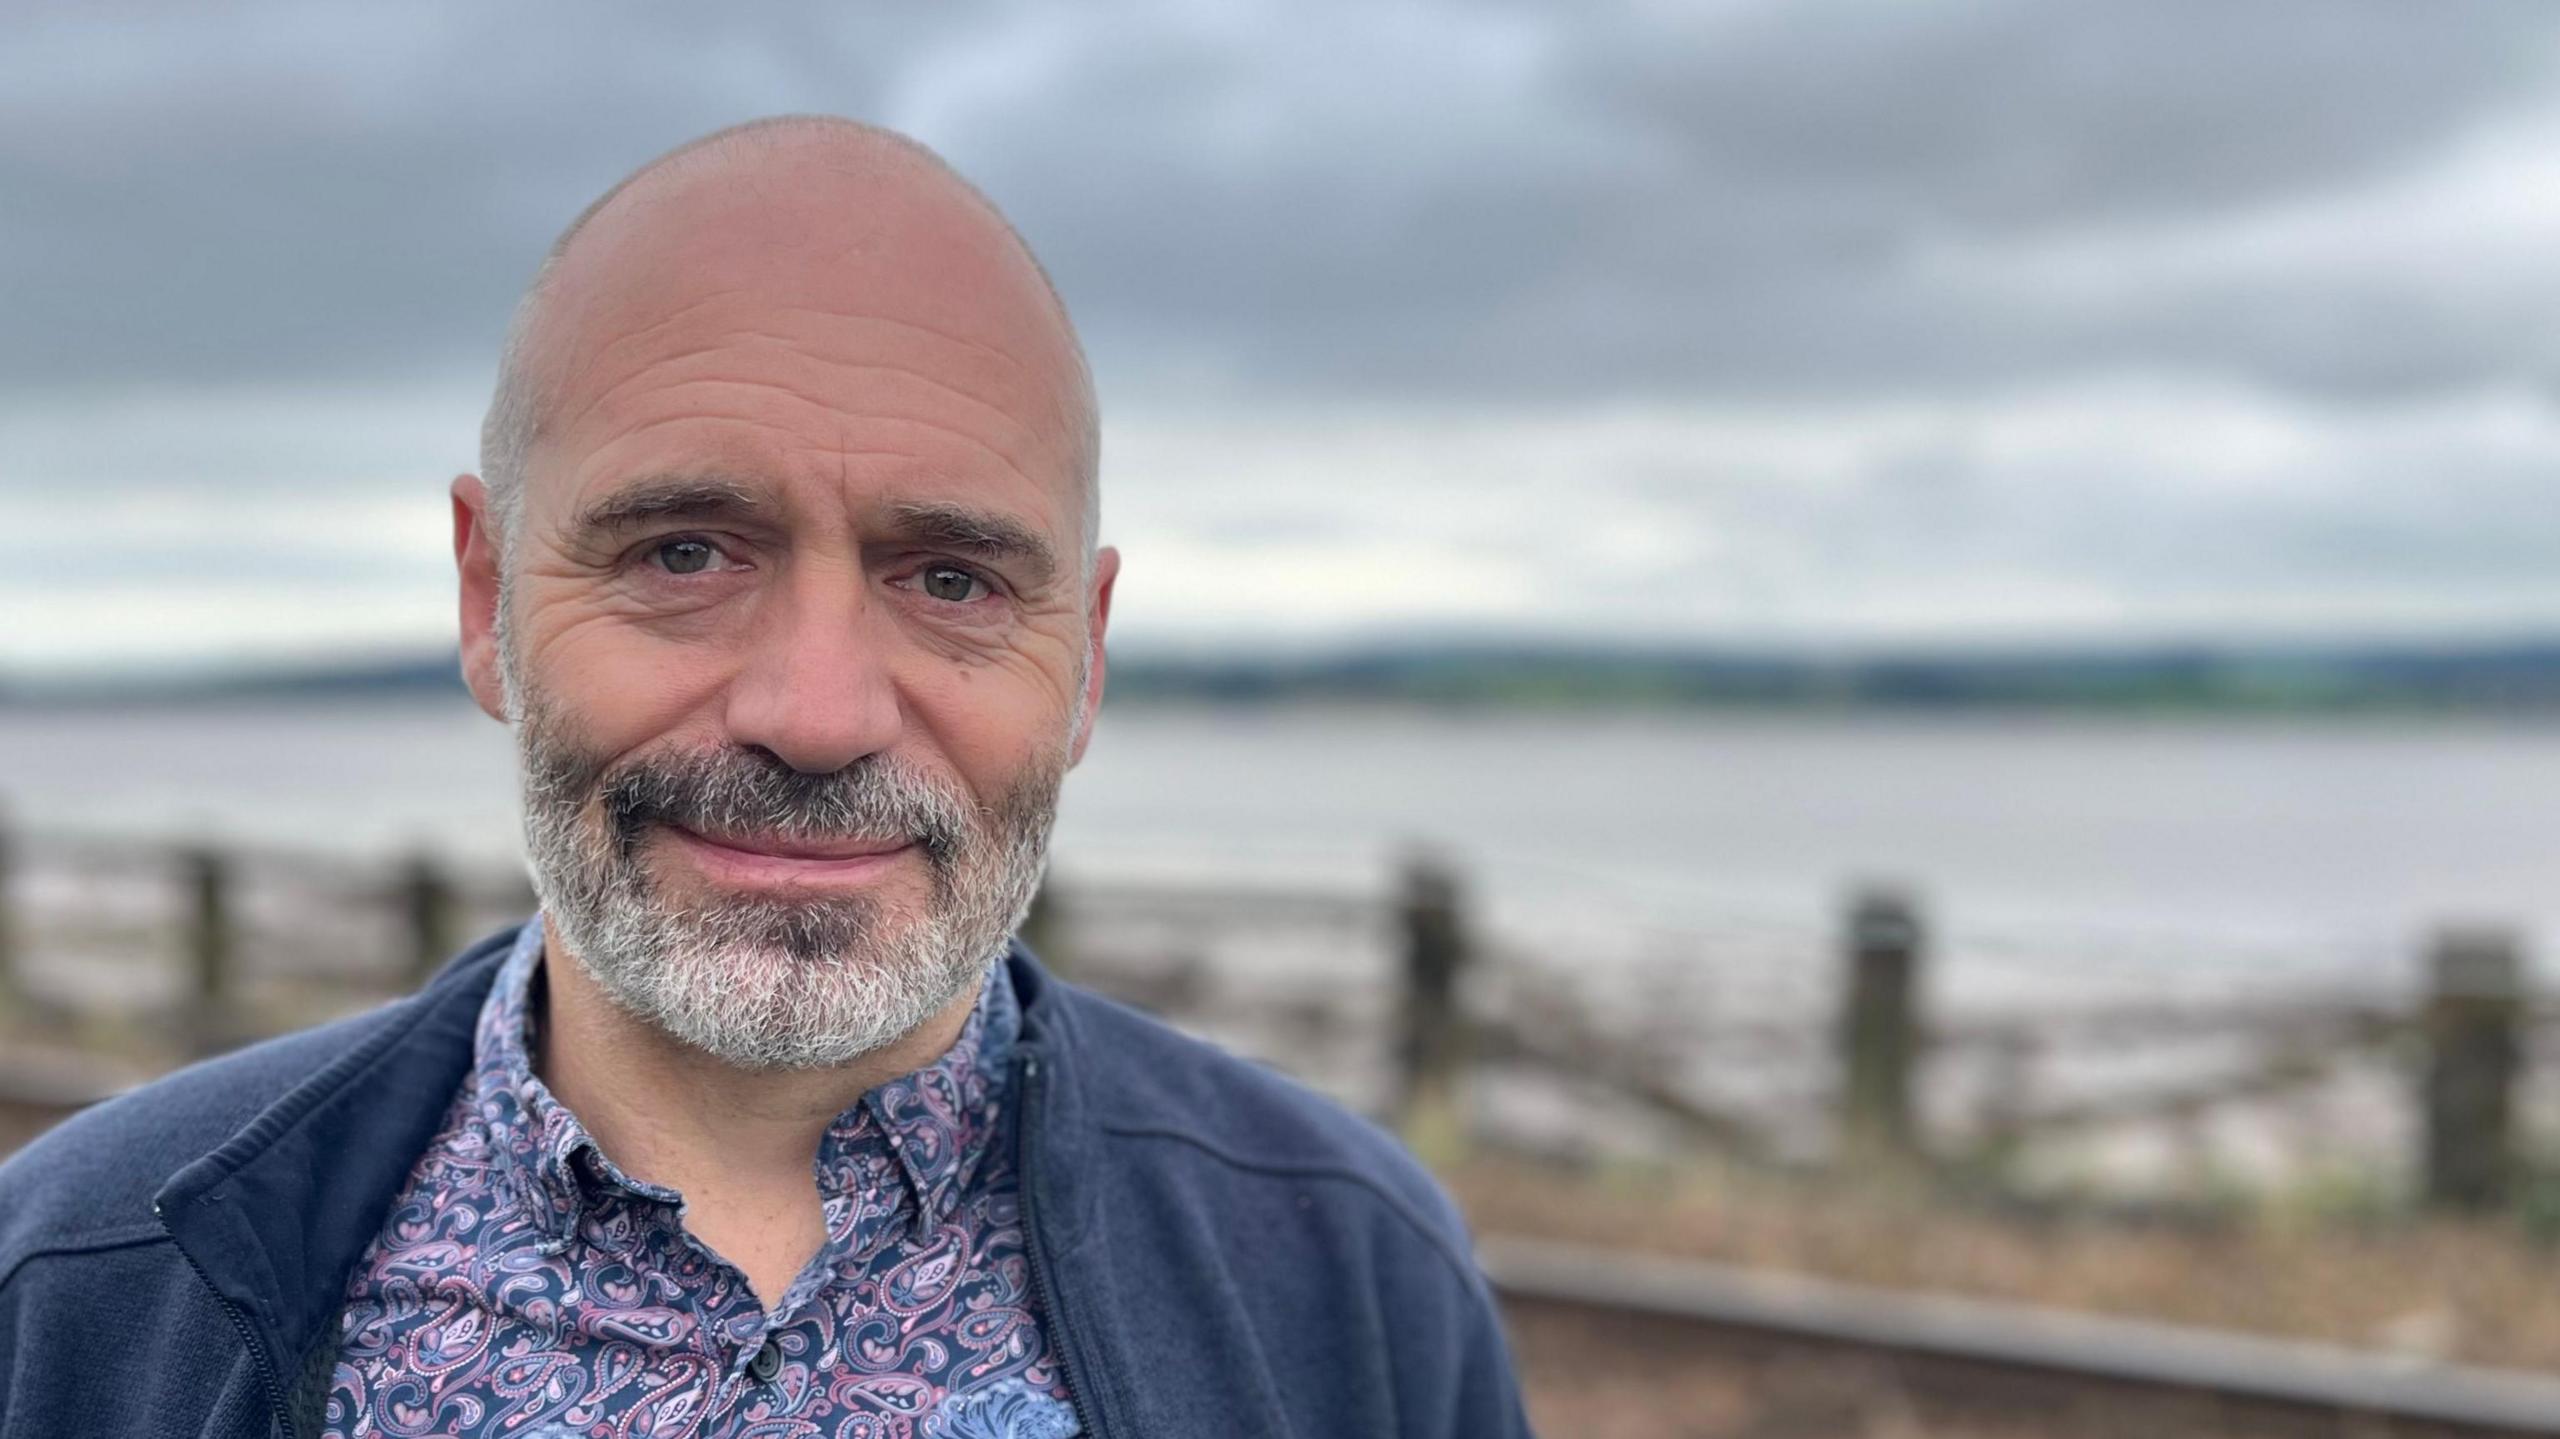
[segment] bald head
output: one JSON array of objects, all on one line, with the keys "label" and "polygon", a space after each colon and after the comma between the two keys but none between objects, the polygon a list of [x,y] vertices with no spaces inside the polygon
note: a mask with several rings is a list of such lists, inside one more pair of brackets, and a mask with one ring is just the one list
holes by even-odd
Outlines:
[{"label": "bald head", "polygon": [[[658,332],[714,302],[734,319],[742,305],[764,304],[779,316],[834,318],[943,350],[932,384],[982,371],[989,383],[964,387],[1016,412],[1021,465],[1057,469],[1056,481],[1071,488],[1088,560],[1098,535],[1098,414],[1088,367],[1061,299],[1027,245],[989,200],[921,144],[893,132],[832,116],[789,116],[750,122],[694,140],[646,164],[600,196],[561,233],[517,306],[482,435],[481,463],[504,549],[512,554],[535,461],[568,419],[599,400],[588,380],[610,383],[610,357],[636,334]],[[788,326],[733,325],[712,342],[789,343]]]}]

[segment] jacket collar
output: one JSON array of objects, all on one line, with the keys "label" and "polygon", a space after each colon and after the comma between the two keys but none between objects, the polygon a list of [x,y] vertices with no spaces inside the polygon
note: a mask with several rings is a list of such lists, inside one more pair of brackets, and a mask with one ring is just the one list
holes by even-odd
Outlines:
[{"label": "jacket collar", "polygon": [[[436,1136],[455,1095],[472,1071],[476,1025],[500,968],[535,922],[494,933],[461,952],[418,993],[387,1008],[349,1049],[263,1110],[222,1145],[180,1168],[155,1195],[154,1206],[177,1245],[241,1326],[280,1415],[322,1343],[332,1341],[349,1274],[372,1242],[418,1156]],[[1073,1046],[1073,1015],[1036,959],[1016,940],[1005,957],[1020,1015],[1015,1072],[1027,1066],[1044,1069],[1042,1112],[1021,1117],[1050,1131],[1071,1126],[1082,1107],[1059,1059]],[[1051,1221],[1080,1236],[1084,1205],[1059,1193]]]},{"label": "jacket collar", "polygon": [[1037,1130],[1037,1144],[1025,1143],[1019,1173],[1027,1204],[1056,1256],[1078,1248],[1091,1226],[1096,1190],[1087,1180],[1085,1136],[1092,1102],[1081,1067],[1071,1061],[1084,1044],[1077,1006],[1067,1001],[1059,981],[1017,937],[1006,959],[1022,1015],[1014,1060],[1020,1111],[1017,1122],[1023,1131]]}]

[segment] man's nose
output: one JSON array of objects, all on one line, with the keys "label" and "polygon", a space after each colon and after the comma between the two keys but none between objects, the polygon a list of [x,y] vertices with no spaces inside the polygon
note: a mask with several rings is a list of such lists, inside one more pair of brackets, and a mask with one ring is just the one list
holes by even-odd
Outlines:
[{"label": "man's nose", "polygon": [[770,594],[728,692],[725,721],[733,741],[767,749],[798,771],[830,773],[893,745],[902,725],[900,701],[890,672],[887,647],[858,565],[850,575],[833,567],[810,567],[790,577],[791,582]]}]

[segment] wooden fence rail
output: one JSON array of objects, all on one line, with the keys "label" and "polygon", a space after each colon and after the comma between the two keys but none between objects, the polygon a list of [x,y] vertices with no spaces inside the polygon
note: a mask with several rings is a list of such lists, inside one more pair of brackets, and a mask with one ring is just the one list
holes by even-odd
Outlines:
[{"label": "wooden fence rail", "polygon": [[[2427,992],[2411,1013],[2330,995],[2202,1008],[2151,1001],[2042,1018],[2015,1017],[1932,1024],[1921,1008],[1932,954],[1926,910],[1909,892],[1869,887],[1850,896],[1836,940],[1839,1003],[1830,1032],[1831,1152],[1836,1162],[1870,1170],[1910,1170],[1933,1157],[1916,1101],[1932,1058],[1974,1048],[2005,1063],[2017,1090],[2036,1051],[2221,1035],[2264,1040],[2263,1061],[2206,1082],[2035,1108],[2004,1092],[1999,1125],[2010,1138],[2150,1117],[2173,1117],[2319,1080],[2338,1058],[2388,1042],[2410,1041],[2422,1058],[2412,1099],[2421,1118],[2423,1191],[2428,1203],[2451,1209],[2488,1209],[2507,1203],[2516,1187],[2516,1092],[2529,1059],[2528,1028],[2560,1013],[2531,993],[2520,940],[2504,929],[2457,928],[2440,935],[2423,960]],[[1381,892],[1365,896],[1232,886],[1204,891],[1099,884],[1040,895],[1025,929],[1045,957],[1074,972],[1085,919],[1100,910],[1141,908],[1196,924],[1222,919],[1379,936],[1395,948],[1388,1110],[1419,1149],[1445,1157],[1467,1139],[1470,1075],[1483,1062],[1532,1063],[1602,1085],[1667,1118],[1695,1141],[1749,1159],[1791,1148],[1741,1114],[1683,1093],[1676,1069],[1633,1049],[1568,1004],[1513,997],[1511,1013],[1484,1013],[1487,935],[1470,911],[1470,887],[1445,859],[1413,857]],[[464,942],[467,912],[499,895],[532,903],[520,877],[503,881],[417,849],[390,865],[200,844],[158,849],[99,841],[35,842],[0,825],[0,1006],[23,1000],[31,930],[21,891],[37,850],[128,871],[142,854],[175,880],[181,921],[174,953],[187,1046],[201,1052],[240,1042],[255,1026],[242,1007],[244,872],[275,869],[389,918],[397,927],[398,982],[416,984]],[[1825,1039],[1804,1025],[1702,1027],[1690,1041],[1775,1057]]]}]

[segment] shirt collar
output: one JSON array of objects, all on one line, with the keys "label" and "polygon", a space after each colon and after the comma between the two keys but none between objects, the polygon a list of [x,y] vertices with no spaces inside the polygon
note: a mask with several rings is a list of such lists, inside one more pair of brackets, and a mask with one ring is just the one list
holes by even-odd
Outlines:
[{"label": "shirt collar", "polygon": [[[1012,1049],[1020,1031],[1020,1010],[1005,964],[991,966],[970,1016],[952,1046],[930,1066],[877,1086],[836,1118],[822,1139],[816,1163],[820,1197],[833,1210],[841,1196],[893,1175],[921,1233],[951,1215],[997,1140]],[[670,1205],[682,1202],[676,1191],[633,1178],[614,1163],[532,1069],[532,984],[543,961],[545,926],[539,913],[524,926],[481,1008],[475,1033],[472,1087],[475,1112],[511,1188],[554,1252],[568,1244],[583,1211],[615,1192]]]}]

